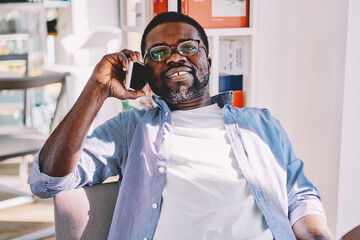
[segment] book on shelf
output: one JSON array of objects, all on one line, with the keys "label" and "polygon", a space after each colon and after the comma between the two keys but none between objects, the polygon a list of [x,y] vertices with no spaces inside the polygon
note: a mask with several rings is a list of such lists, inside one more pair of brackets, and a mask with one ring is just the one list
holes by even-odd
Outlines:
[{"label": "book on shelf", "polygon": [[136,22],[136,26],[141,27],[145,26],[145,16],[144,5],[145,5],[144,1],[140,1],[140,2],[135,3],[135,10]]},{"label": "book on shelf", "polygon": [[154,17],[159,14],[165,12],[169,11],[168,10],[168,0],[153,0],[153,17]]},{"label": "book on shelf", "polygon": [[242,74],[238,75],[234,75],[222,74],[220,72],[219,79],[219,92],[232,91],[233,91],[233,102],[232,106],[240,108],[244,107],[244,102],[243,81],[243,76]]},{"label": "book on shelf", "polygon": [[232,106],[240,108],[244,107],[244,92],[242,91],[234,91],[233,94],[233,102]]},{"label": "book on shelf", "polygon": [[181,2],[181,13],[182,13],[191,17],[198,21],[203,28],[232,28],[249,27],[249,0],[177,0]]},{"label": "book on shelf", "polygon": [[219,92],[223,92],[233,90],[233,91],[238,90],[243,90],[243,75],[235,75],[219,74]]},{"label": "book on shelf", "polygon": [[219,72],[222,73],[227,74],[238,75],[243,74],[244,64],[244,54],[243,41],[241,40],[220,40],[219,43],[219,47],[220,51],[219,56]]}]

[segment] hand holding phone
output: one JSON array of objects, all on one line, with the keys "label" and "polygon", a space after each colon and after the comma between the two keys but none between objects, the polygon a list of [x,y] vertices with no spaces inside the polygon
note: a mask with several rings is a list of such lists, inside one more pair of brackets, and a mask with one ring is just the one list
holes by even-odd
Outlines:
[{"label": "hand holding phone", "polygon": [[128,73],[126,78],[125,85],[127,89],[134,90],[141,90],[146,84],[148,80],[148,72],[147,68],[144,63],[143,63],[139,61],[135,62],[130,61],[130,65]]}]

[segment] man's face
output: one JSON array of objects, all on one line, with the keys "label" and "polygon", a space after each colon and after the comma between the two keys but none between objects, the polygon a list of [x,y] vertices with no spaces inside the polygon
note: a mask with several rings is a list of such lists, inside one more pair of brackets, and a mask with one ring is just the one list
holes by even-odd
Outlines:
[{"label": "man's face", "polygon": [[[198,53],[192,56],[185,57],[181,55],[175,50],[173,50],[169,58],[163,61],[158,62],[153,60],[148,54],[144,61],[149,68],[150,76],[149,84],[154,93],[159,96],[168,103],[175,104],[194,99],[208,91],[207,86],[209,80],[210,60],[206,55],[206,51],[203,47],[199,47]],[[186,23],[176,22],[172,22],[170,23],[163,23],[157,26],[149,32],[146,38],[146,44],[145,51],[156,45],[161,45],[174,46],[181,42],[192,39],[193,40],[199,40],[200,38],[198,32],[195,27]]]}]

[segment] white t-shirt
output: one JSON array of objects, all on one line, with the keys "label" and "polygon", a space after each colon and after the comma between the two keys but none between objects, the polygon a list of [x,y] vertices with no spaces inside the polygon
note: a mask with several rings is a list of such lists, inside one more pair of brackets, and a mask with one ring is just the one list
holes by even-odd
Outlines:
[{"label": "white t-shirt", "polygon": [[256,204],[250,189],[239,167],[234,155],[224,127],[222,116],[222,109],[215,104],[192,110],[180,111],[172,111],[173,133],[171,139],[170,161],[168,165],[166,183],[162,194],[163,198],[160,217],[154,237],[155,240],[181,239],[185,240],[194,239],[198,240],[223,239],[229,240],[250,239],[274,239],[261,212]]}]

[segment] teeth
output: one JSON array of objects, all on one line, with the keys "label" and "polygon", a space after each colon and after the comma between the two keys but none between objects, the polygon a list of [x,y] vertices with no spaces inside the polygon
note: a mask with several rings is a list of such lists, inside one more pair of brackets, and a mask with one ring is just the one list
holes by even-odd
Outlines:
[{"label": "teeth", "polygon": [[188,73],[186,71],[183,71],[175,73],[171,75],[170,76],[170,77],[182,75]]}]

